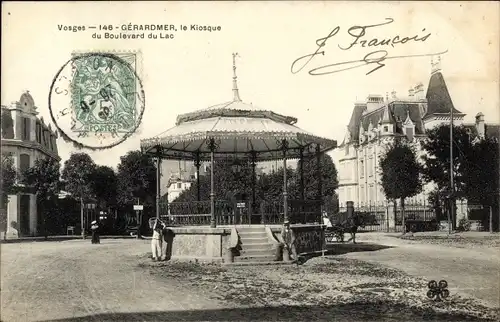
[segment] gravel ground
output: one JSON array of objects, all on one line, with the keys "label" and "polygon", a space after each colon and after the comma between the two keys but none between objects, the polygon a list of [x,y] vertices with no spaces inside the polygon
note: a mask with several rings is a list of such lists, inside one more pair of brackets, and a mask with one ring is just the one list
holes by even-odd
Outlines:
[{"label": "gravel ground", "polygon": [[402,237],[400,238],[406,240],[410,244],[415,244],[419,243],[444,246],[472,249],[495,248],[499,249],[500,245],[500,237],[496,236],[480,237],[473,237],[455,236],[451,235],[449,236],[424,236]]},{"label": "gravel ground", "polygon": [[207,297],[224,302],[236,307],[253,306],[255,310],[245,311],[246,315],[236,316],[237,320],[285,320],[304,321],[309,320],[378,321],[495,321],[498,316],[498,310],[485,307],[475,301],[452,293],[446,301],[436,302],[426,297],[427,281],[404,274],[400,271],[353,259],[326,256],[314,258],[299,266],[223,266],[180,263],[151,263],[145,260],[139,265],[155,276],[160,276],[164,279],[179,281]]}]

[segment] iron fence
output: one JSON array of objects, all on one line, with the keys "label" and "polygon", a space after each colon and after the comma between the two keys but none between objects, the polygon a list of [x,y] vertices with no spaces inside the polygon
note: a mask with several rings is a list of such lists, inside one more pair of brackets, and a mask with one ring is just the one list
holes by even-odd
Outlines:
[{"label": "iron fence", "polygon": [[[401,206],[392,204],[369,204],[367,205],[354,205],[354,212],[361,216],[364,227],[357,228],[361,231],[381,231],[388,232],[392,231],[403,232]],[[407,226],[415,225],[416,229],[435,230],[436,216],[434,211],[430,205],[424,204],[407,204],[404,209],[405,219]],[[346,220],[347,214],[347,210],[345,205],[340,205],[338,213],[332,216],[334,221],[342,221]]]}]

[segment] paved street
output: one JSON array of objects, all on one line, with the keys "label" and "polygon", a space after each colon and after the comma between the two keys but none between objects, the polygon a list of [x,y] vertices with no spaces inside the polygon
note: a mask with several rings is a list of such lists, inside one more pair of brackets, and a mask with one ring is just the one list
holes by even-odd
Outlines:
[{"label": "paved street", "polygon": [[444,279],[448,280],[450,292],[457,292],[475,297],[485,302],[485,305],[498,308],[500,301],[500,252],[498,247],[486,247],[460,248],[426,244],[389,237],[374,233],[359,234],[359,241],[368,241],[395,247],[373,252],[358,252],[345,255],[352,258],[374,262],[393,268],[400,269],[409,274],[437,280]]},{"label": "paved street", "polygon": [[[90,241],[36,242],[13,243],[1,245],[1,320],[5,322],[55,320],[87,316],[106,313],[107,320],[122,321],[126,312],[129,320],[144,320],[153,321],[158,319],[154,312],[168,312],[168,316],[163,313],[162,320],[185,320],[196,321],[201,319],[199,312],[219,312],[213,314],[225,314],[220,309],[229,308],[228,304],[213,298],[191,286],[181,283],[179,279],[162,278],[154,274],[146,274],[144,268],[139,267],[138,262],[146,262],[143,255],[149,251],[149,240],[140,241],[129,239],[103,239],[101,245],[91,245]],[[491,249],[469,251],[471,250],[431,245],[408,244],[404,241],[377,235],[361,234],[359,240],[375,240],[379,243],[392,245],[397,247],[374,251],[350,253],[338,256],[371,261],[402,270],[412,275],[436,279],[447,278],[452,292],[457,291],[473,295],[493,306],[498,302],[498,255]],[[238,312],[244,316],[246,312]]]}]

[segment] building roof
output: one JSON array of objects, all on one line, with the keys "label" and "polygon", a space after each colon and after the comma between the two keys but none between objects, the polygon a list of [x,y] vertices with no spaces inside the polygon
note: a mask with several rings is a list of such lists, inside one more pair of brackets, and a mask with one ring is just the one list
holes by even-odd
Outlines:
[{"label": "building roof", "polygon": [[[348,126],[348,136],[351,142],[357,142],[359,138],[360,127],[362,126],[364,131],[367,131],[370,124],[375,127],[379,124],[392,124],[394,127],[394,133],[403,133],[403,122],[409,117],[415,126],[415,135],[425,134],[424,120],[434,115],[450,114],[451,107],[456,115],[465,115],[455,108],[451,99],[444,77],[440,71],[434,71],[430,78],[425,100],[421,99],[419,100],[412,97],[404,98],[395,98],[376,109],[367,113],[367,104],[356,102]],[[343,146],[346,143],[344,138]],[[422,86],[421,84],[416,86]]]},{"label": "building roof", "polygon": [[454,106],[451,98],[445,81],[443,76],[441,72],[437,72],[432,74],[430,78],[426,96],[428,107],[426,115],[425,114],[424,119],[429,117],[435,114],[449,114],[452,108],[455,114],[464,114],[454,107]]},{"label": "building roof", "polygon": [[233,100],[204,109],[179,115],[175,126],[154,137],[140,140],[141,151],[166,159],[192,160],[197,157],[204,161],[210,160],[212,152],[215,158],[224,158],[228,155],[254,157],[259,161],[282,159],[284,148],[287,152],[286,157],[292,159],[315,154],[313,147],[317,147],[320,152],[327,152],[337,147],[337,141],[317,136],[296,126],[297,118],[278,114],[268,110],[259,109],[250,104],[244,103],[239,96],[236,79],[235,54],[233,54]]}]

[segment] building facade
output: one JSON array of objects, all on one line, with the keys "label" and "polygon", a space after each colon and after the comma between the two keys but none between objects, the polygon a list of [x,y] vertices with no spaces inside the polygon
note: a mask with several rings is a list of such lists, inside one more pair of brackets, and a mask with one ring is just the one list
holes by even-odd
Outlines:
[{"label": "building facade", "polygon": [[[36,160],[40,158],[52,158],[60,161],[57,146],[57,132],[52,129],[50,124],[46,124],[43,119],[38,117],[37,108],[32,97],[28,92],[24,92],[18,101],[14,102],[7,106],[1,106],[1,122],[2,128],[1,139],[1,146],[2,154],[10,155],[14,162],[14,164],[19,176],[28,168],[33,166]],[[36,194],[22,192],[17,194],[8,196],[7,213],[7,238],[13,238],[27,236],[36,236],[38,223]]]},{"label": "building facade", "polygon": [[[498,131],[498,125],[485,125],[483,113],[478,113],[475,124],[463,124],[464,114],[455,108],[439,65],[439,61],[432,64],[432,70],[427,89],[425,93],[423,84],[419,83],[408,91],[404,96],[392,92],[391,96],[369,95],[366,101],[355,103],[349,124],[344,139],[337,152],[339,183],[338,193],[340,205],[344,205],[348,201],[353,201],[355,205],[362,206],[370,205],[381,206],[387,202],[381,183],[381,170],[379,166],[379,162],[387,147],[398,137],[404,137],[415,146],[418,159],[423,153],[418,142],[426,138],[426,131],[443,123],[449,124],[451,120],[451,110],[453,109],[453,125],[468,125],[477,139],[484,138],[488,128],[491,133]],[[419,195],[408,199],[407,203],[425,204],[430,191],[434,188],[432,184],[427,184]]]}]

